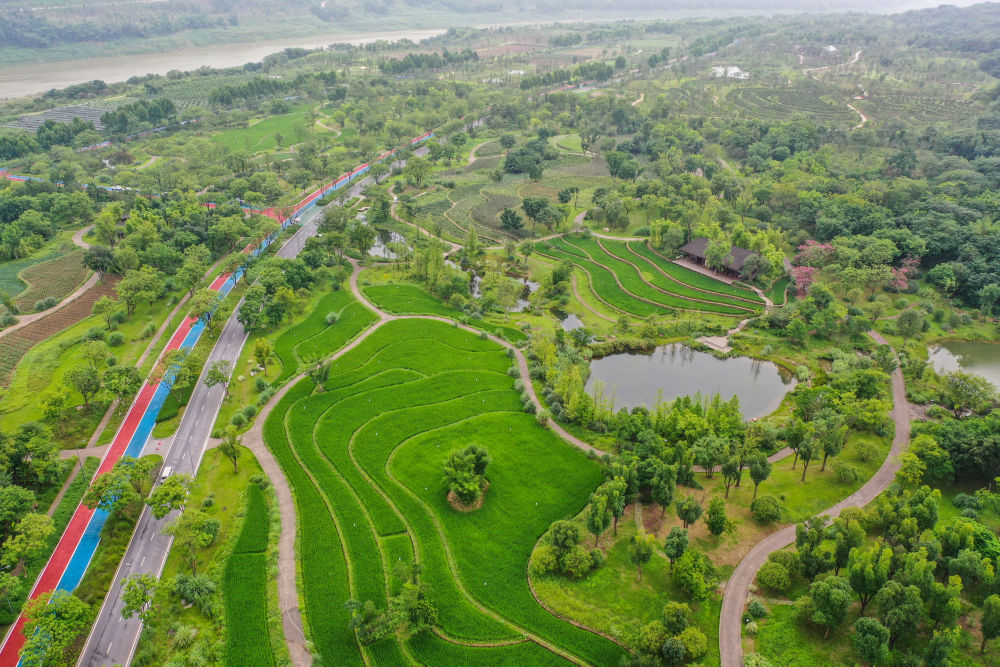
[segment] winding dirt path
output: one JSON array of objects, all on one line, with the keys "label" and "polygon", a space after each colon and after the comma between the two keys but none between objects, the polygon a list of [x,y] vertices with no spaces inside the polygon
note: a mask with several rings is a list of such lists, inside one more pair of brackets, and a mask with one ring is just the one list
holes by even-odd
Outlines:
[{"label": "winding dirt path", "polygon": [[634,107],[637,106],[644,101],[644,92],[641,92],[639,97],[630,104]]},{"label": "winding dirt path", "polygon": [[468,159],[467,164],[471,165],[477,160],[476,153],[478,149],[495,139],[488,139],[482,142],[471,149]]},{"label": "winding dirt path", "polygon": [[860,110],[853,105],[847,102],[847,107],[856,113],[857,113],[860,118],[860,122],[854,126],[854,129],[860,129],[868,122],[869,118]]},{"label": "winding dirt path", "polygon": [[[743,613],[752,584],[760,567],[764,564],[771,553],[787,546],[795,541],[795,524],[771,534],[752,548],[737,566],[726,585],[721,609],[719,629],[719,647],[722,667],[743,667],[742,639],[741,634]],[[879,469],[865,485],[821,514],[835,519],[845,508],[865,506],[892,484],[900,467],[899,457],[909,444],[911,409],[906,397],[905,383],[901,370],[897,368],[891,376],[892,384],[893,408],[890,415],[895,425],[895,435],[889,454]],[[887,344],[886,340],[873,330],[867,334],[879,344]]]}]

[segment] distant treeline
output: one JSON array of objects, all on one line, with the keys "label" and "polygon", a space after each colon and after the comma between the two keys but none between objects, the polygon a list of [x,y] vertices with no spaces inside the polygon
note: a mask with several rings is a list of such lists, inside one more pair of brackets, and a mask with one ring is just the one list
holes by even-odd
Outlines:
[{"label": "distant treeline", "polygon": [[467,47],[460,51],[450,51],[446,49],[440,53],[408,53],[403,58],[382,60],[379,64],[379,68],[383,74],[395,75],[429,69],[438,69],[450,65],[467,62],[475,62],[479,60],[478,54]]},{"label": "distant treeline", "polygon": [[64,43],[99,42],[110,42],[118,40],[164,36],[188,30],[227,26],[229,22],[225,18],[200,15],[166,14],[146,17],[142,22],[124,21],[119,22],[93,21],[54,22],[43,16],[26,12],[2,12],[0,16],[0,45],[26,48],[45,49]]},{"label": "distant treeline", "polygon": [[533,75],[524,77],[521,81],[520,86],[522,91],[537,86],[549,86],[568,82],[574,79],[604,81],[610,79],[614,72],[614,67],[602,62],[581,63],[571,70],[557,69],[541,75]]},{"label": "distant treeline", "polygon": [[152,101],[141,100],[123,105],[102,115],[101,120],[107,130],[114,134],[126,134],[145,129],[150,126],[162,125],[176,114],[176,106],[169,98],[160,98]]}]

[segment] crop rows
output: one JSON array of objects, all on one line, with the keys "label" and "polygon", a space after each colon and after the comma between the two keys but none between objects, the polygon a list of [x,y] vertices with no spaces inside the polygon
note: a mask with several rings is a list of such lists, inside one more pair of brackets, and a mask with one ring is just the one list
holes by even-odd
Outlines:
[{"label": "crop rows", "polygon": [[[643,258],[648,262],[675,279],[698,290],[724,294],[732,296],[739,300],[748,300],[758,304],[763,304],[762,300],[755,292],[725,283],[670,261],[649,248],[644,242],[627,242],[625,245],[630,252]],[[603,245],[610,250],[617,252],[615,248],[619,242],[602,241]],[[639,264],[635,257],[630,257],[630,261]]]},{"label": "crop rows", "polygon": [[727,101],[748,111],[754,117],[789,119],[797,115],[806,115],[817,121],[849,123],[856,121],[856,115],[845,106],[835,106],[824,100],[819,91],[806,89],[778,89],[750,87],[733,89],[726,96]]},{"label": "crop rows", "polygon": [[[585,248],[591,256],[595,256],[604,264],[604,257],[613,258],[615,271],[629,265],[634,266],[633,271],[637,270],[644,281],[664,291],[699,302],[706,301],[748,311],[754,307],[747,301],[700,290],[673,280],[670,276],[658,271],[656,266],[630,252],[625,242],[609,241],[579,240],[577,246]],[[758,307],[761,304],[760,299],[756,298]],[[586,246],[578,245],[585,242]]]},{"label": "crop rows", "polygon": [[654,314],[660,314],[669,309],[678,309],[711,312],[727,315],[746,314],[749,309],[715,302],[699,302],[660,290],[669,289],[671,281],[662,275],[658,277],[663,284],[655,287],[633,266],[611,254],[604,252],[595,240],[571,239],[560,237],[552,241],[549,247],[561,259],[565,259],[587,270],[591,275],[594,288],[599,297],[613,306],[642,317]]},{"label": "crop rows", "polygon": [[[300,363],[311,363],[330,354],[370,325],[375,319],[375,315],[355,301],[349,292],[341,290],[324,296],[305,320],[279,336],[274,346],[275,355],[282,364],[282,371],[275,382],[279,384],[297,373]],[[337,323],[327,326],[326,317],[331,312],[339,313]]]},{"label": "crop rows", "polygon": [[266,553],[270,523],[268,508],[261,489],[255,485],[251,485],[248,490],[246,512],[243,526],[233,553],[227,561],[223,584],[223,593],[225,598],[227,631],[226,654],[226,664],[232,667],[247,665],[266,667],[274,664],[274,656],[270,644],[267,623],[267,558]]},{"label": "crop rows", "polygon": [[905,122],[922,123],[951,120],[960,115],[968,115],[968,103],[964,104],[960,101],[943,97],[918,96],[901,94],[885,94],[875,95],[866,100],[859,100],[856,104],[881,120],[896,118]]},{"label": "crop rows", "polygon": [[479,225],[490,227],[496,227],[498,224],[498,217],[501,211],[505,208],[515,208],[521,204],[521,199],[515,195],[492,191],[483,191],[482,194],[487,198],[473,207],[470,213],[471,218],[476,221]]},{"label": "crop rows", "polygon": [[499,239],[505,238],[506,234],[499,228],[499,220],[487,221],[476,221],[472,216],[472,210],[484,201],[480,194],[481,184],[459,186],[450,192],[449,197],[455,206],[446,212],[446,217],[467,232],[470,225],[474,223],[477,225],[477,233],[483,242],[496,245],[500,243]]},{"label": "crop rows", "polygon": [[[264,433],[294,488],[300,520],[300,564],[306,614],[318,652],[328,664],[358,664],[362,657],[339,606],[347,599],[371,600],[384,609],[387,595],[395,586],[389,573],[395,564],[415,555],[423,567],[422,578],[439,613],[439,632],[462,641],[499,643],[503,646],[473,647],[453,643],[429,633],[412,638],[404,650],[425,664],[551,664],[563,660],[534,641],[524,641],[522,629],[596,664],[613,664],[622,656],[619,648],[605,639],[556,619],[537,605],[527,587],[525,571],[532,546],[553,519],[574,515],[586,501],[586,494],[600,479],[599,470],[578,452],[562,444],[521,410],[521,402],[506,371],[511,362],[500,346],[448,324],[430,320],[408,319],[385,323],[352,351],[332,363],[324,392],[314,395],[310,380],[294,386],[267,420]],[[451,450],[475,442],[488,447],[494,461],[487,473],[492,485],[482,509],[470,514],[456,512],[448,505],[440,468]],[[366,649],[373,664],[396,664],[407,660],[394,637]]]}]

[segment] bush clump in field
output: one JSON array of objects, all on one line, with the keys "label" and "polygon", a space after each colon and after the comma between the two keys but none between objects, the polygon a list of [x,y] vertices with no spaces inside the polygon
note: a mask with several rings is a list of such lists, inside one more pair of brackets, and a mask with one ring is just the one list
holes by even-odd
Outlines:
[{"label": "bush clump in field", "polygon": [[604,555],[599,550],[589,551],[580,543],[582,536],[580,526],[569,521],[560,520],[552,524],[540,543],[532,553],[530,564],[533,572],[540,575],[563,573],[572,578],[581,578],[592,570],[604,565]]},{"label": "bush clump in field", "polygon": [[755,519],[762,523],[769,523],[778,520],[781,515],[781,508],[777,499],[771,496],[760,496],[751,503],[751,510]]},{"label": "bush clump in field", "polygon": [[114,332],[108,335],[107,340],[108,345],[114,347],[123,345],[125,342],[125,336],[120,332]]},{"label": "bush clump in field", "polygon": [[58,302],[55,298],[50,296],[35,302],[34,307],[35,312],[41,312],[49,309],[54,307]]},{"label": "bush clump in field", "polygon": [[757,580],[760,585],[771,592],[782,593],[788,589],[791,583],[788,571],[782,564],[773,561],[764,564],[759,571],[757,576]]},{"label": "bush clump in field", "polygon": [[358,640],[366,646],[395,633],[405,637],[410,637],[433,628],[437,624],[438,613],[434,605],[427,597],[426,588],[419,579],[420,567],[417,563],[410,565],[401,563],[396,569],[396,573],[407,580],[402,586],[400,593],[390,598],[387,611],[379,610],[371,599],[363,603],[351,599],[343,605],[353,614],[348,627],[357,632]]},{"label": "bush clump in field", "polygon": [[448,500],[455,507],[463,511],[471,511],[479,508],[482,504],[485,492],[488,487],[488,482],[485,476],[486,470],[491,461],[487,449],[474,445],[470,445],[461,450],[454,450],[450,455],[444,469],[445,479],[449,486]]}]

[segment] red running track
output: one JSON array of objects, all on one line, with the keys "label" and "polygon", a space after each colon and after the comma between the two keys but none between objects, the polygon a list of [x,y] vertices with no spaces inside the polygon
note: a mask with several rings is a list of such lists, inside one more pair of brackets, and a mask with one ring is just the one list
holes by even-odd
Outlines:
[{"label": "red running track", "polygon": [[[95,511],[80,503],[68,524],[53,553],[29,594],[30,600],[50,592],[57,587]],[[110,447],[97,470],[97,476],[110,471],[127,449],[157,389],[157,384],[147,382],[138,393]],[[25,642],[23,631],[25,619],[21,614],[10,630],[0,651],[0,667],[16,667],[20,660],[19,654]],[[165,347],[163,353],[180,347],[195,322],[196,318],[185,318]],[[228,278],[228,274],[222,274],[211,284],[210,289],[218,290]]]}]

